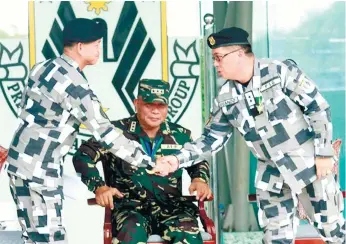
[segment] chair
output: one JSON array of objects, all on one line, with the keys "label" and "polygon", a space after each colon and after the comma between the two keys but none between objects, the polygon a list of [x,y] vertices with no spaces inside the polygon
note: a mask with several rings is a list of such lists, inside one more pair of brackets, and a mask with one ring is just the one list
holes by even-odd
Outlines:
[{"label": "chair", "polygon": [[[297,228],[297,233],[296,237],[295,244],[324,244],[325,242],[320,238],[318,233],[316,229],[311,225],[300,225],[298,229]],[[338,180],[340,178],[338,177],[339,171],[339,162],[340,150],[342,142],[342,140],[338,139],[334,141],[332,145],[334,150],[334,156],[335,162],[334,166],[333,171],[337,176]],[[298,205],[297,207],[299,219],[303,220],[307,220],[308,216],[305,211],[301,202],[298,201]],[[251,202],[256,202],[256,194],[249,194],[248,197],[248,201]],[[343,197],[346,198],[346,191],[342,191]]]},{"label": "chair", "polygon": [[[216,233],[214,223],[207,215],[204,206],[204,202],[198,200],[198,206],[200,215],[200,219],[203,226],[205,232],[201,232],[203,241],[204,244],[216,244]],[[104,244],[112,244],[113,237],[112,237],[111,214],[111,208],[105,208],[104,226],[103,231],[104,229]],[[154,244],[158,244],[167,243],[158,235],[151,235],[146,243]],[[87,199],[88,205],[97,205],[95,198]],[[195,196],[186,196],[186,201],[196,201]],[[107,174],[105,165],[103,163],[103,167],[105,176],[105,180],[108,186],[107,179]],[[208,199],[207,201],[211,201],[214,199]]]},{"label": "chair", "polygon": [[[203,243],[208,244],[216,244],[216,234],[215,227],[213,222],[207,215],[204,206],[204,202],[199,201],[198,204],[199,209],[200,213],[200,217],[203,227],[206,232],[202,232]],[[111,216],[111,212],[110,208],[105,208],[104,230],[104,244],[111,244],[113,239],[112,235]],[[156,235],[151,235],[153,236],[149,236],[148,243],[153,244],[158,244],[165,243],[161,238],[160,236]],[[95,197],[91,199],[88,199],[88,205],[97,205]],[[190,196],[192,197],[187,196],[187,201],[196,201],[195,196]],[[209,199],[208,201],[209,201],[213,199]]]},{"label": "chair", "polygon": [[7,158],[8,154],[8,150],[1,146],[0,147],[0,172],[1,170],[3,165]]}]

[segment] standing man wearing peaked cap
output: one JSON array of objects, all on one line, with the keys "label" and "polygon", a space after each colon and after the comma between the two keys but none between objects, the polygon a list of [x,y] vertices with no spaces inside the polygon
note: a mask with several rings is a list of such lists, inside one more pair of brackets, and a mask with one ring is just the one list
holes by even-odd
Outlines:
[{"label": "standing man wearing peaked cap", "polygon": [[62,161],[63,156],[67,154],[75,139],[81,123],[85,124],[102,146],[121,159],[137,166],[152,162],[150,158],[144,154],[138,143],[125,138],[122,131],[113,127],[101,107],[99,100],[90,88],[87,81],[80,72],[88,65],[93,65],[98,61],[100,52],[100,43],[106,29],[101,24],[89,19],[78,18],[71,21],[67,24],[63,31],[64,52],[62,56],[36,64],[30,72],[28,83],[24,91],[19,114],[20,124],[14,135],[8,152],[7,169],[10,179],[10,187],[12,196],[17,207],[17,213],[23,232],[22,237],[25,243],[56,243],[63,244],[67,243],[66,233],[62,223],[62,213],[63,191],[62,172],[63,168]]},{"label": "standing man wearing peaked cap", "polygon": [[198,163],[211,153],[220,150],[230,137],[233,128],[237,128],[252,152],[258,160],[255,184],[259,210],[258,215],[259,222],[264,229],[264,243],[293,243],[296,229],[293,221],[296,213],[297,196],[304,199],[305,209],[323,239],[328,243],[345,243],[345,221],[343,217],[343,198],[332,171],[333,166],[332,131],[330,108],[313,81],[294,63],[288,60],[283,61],[256,58],[252,52],[250,44],[247,39],[249,34],[243,29],[234,27],[224,29],[217,33],[211,34],[208,38],[208,44],[212,51],[214,63],[219,75],[226,79],[215,99],[210,121],[202,137],[191,143],[186,143],[181,151],[172,156],[168,156],[158,159],[158,166],[153,170],[164,175],[181,167],[188,167]]}]

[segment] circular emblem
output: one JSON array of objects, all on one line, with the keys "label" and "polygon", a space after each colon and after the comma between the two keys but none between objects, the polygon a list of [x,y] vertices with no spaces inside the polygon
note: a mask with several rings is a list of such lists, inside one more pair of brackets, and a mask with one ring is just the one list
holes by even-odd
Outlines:
[{"label": "circular emblem", "polygon": [[209,38],[209,42],[212,46],[216,44],[214,43],[216,43],[214,38],[212,37],[214,36],[210,36]]}]

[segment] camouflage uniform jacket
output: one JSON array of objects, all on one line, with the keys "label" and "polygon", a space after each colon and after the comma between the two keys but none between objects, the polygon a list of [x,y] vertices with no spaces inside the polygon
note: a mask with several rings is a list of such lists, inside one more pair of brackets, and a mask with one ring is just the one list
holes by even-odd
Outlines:
[{"label": "camouflage uniform jacket", "polygon": [[333,157],[332,145],[332,128],[330,110],[328,103],[321,95],[313,81],[306,76],[297,66],[288,60],[282,62],[277,60],[255,59],[254,66],[254,76],[246,87],[237,82],[228,80],[224,83],[215,99],[211,118],[201,138],[192,143],[187,143],[177,155],[180,162],[180,167],[187,167],[197,163],[211,153],[220,150],[232,134],[232,128],[236,128],[244,138],[249,148],[258,159],[256,178],[256,187],[261,189],[280,193],[284,181],[296,193],[316,179],[315,156]]},{"label": "camouflage uniform jacket", "polygon": [[19,126],[10,144],[8,156],[8,172],[22,178],[51,187],[62,185],[62,166],[61,161],[72,146],[81,123],[85,125],[102,144],[104,148],[108,148],[113,153],[131,163],[136,164],[140,162],[147,164],[151,161],[142,151],[138,143],[127,140],[122,134],[121,130],[113,127],[102,109],[98,99],[90,88],[88,83],[79,70],[78,64],[66,55],[54,59],[50,59],[35,65],[30,73],[28,83],[24,91],[19,114]]},{"label": "camouflage uniform jacket", "polygon": [[[190,206],[194,211],[196,210],[191,203],[187,203],[181,194],[182,174],[182,168],[167,177],[162,177],[147,173],[147,169],[133,166],[126,163],[121,159],[113,155],[102,149],[101,145],[91,138],[90,140],[82,144],[73,157],[73,161],[76,172],[81,173],[82,180],[88,187],[89,191],[95,191],[97,188],[106,184],[100,175],[96,167],[96,163],[101,160],[105,168],[105,177],[108,185],[116,188],[124,194],[124,198],[120,199],[116,199],[116,208],[127,207],[132,207],[137,210],[151,208],[152,213],[160,209],[172,214],[180,206]],[[157,148],[157,152],[152,155],[153,159],[176,152],[187,142],[191,142],[190,131],[178,125],[166,121],[162,123],[151,148]],[[147,135],[141,128],[136,116],[137,115],[121,120],[112,122],[114,126],[123,130],[125,136],[129,139],[142,143],[143,147],[150,145],[150,141]],[[204,161],[187,169],[191,178],[201,178],[208,184],[210,175],[208,162]]]}]

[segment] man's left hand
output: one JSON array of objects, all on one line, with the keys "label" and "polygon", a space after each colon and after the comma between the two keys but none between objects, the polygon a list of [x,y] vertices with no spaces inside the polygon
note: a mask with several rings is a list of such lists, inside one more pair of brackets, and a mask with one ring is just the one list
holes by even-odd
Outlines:
[{"label": "man's left hand", "polygon": [[316,166],[317,174],[318,179],[322,179],[321,178],[326,176],[332,173],[334,164],[334,160],[333,157],[327,158],[316,157],[316,163],[315,161]]},{"label": "man's left hand", "polygon": [[193,179],[189,188],[190,195],[192,195],[195,191],[197,192],[196,199],[202,201],[207,198],[207,199],[211,198],[212,194],[212,192],[210,188],[207,183],[206,183],[200,179],[196,178],[197,179]]}]

